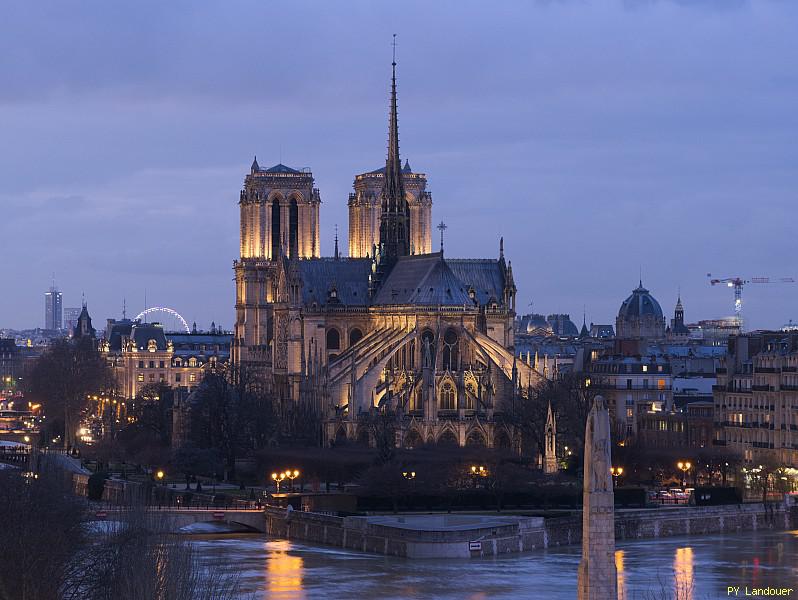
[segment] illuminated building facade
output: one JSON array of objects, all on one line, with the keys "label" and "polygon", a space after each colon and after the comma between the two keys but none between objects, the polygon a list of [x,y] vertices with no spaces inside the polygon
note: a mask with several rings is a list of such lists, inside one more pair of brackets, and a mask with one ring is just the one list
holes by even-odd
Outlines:
[{"label": "illuminated building facade", "polygon": [[[255,162],[241,192],[241,256],[234,266],[236,281],[236,322],[232,352],[235,364],[260,371],[280,401],[306,404],[320,419],[319,440],[328,445],[351,441],[375,443],[367,420],[379,409],[389,409],[396,417],[397,443],[410,448],[426,443],[518,447],[519,436],[501,415],[508,413],[520,390],[543,379],[530,365],[513,357],[516,289],[510,263],[505,260],[502,242],[497,258],[453,259],[431,249],[431,197],[426,190],[426,176],[413,171],[399,159],[395,66],[391,92],[388,157],[384,168],[357,176],[350,202],[349,258],[340,257],[337,242],[333,258],[319,258],[318,191],[314,191],[311,174],[279,165],[263,172]],[[288,213],[288,235],[279,239],[285,213],[267,208],[271,198],[297,199],[296,221]],[[300,210],[307,198],[312,198],[307,211]]]},{"label": "illuminated building facade", "polygon": [[100,344],[101,351],[105,354],[116,375],[120,395],[127,400],[133,400],[145,386],[161,384],[190,391],[198,386],[207,370],[226,363],[229,358],[231,334],[222,332],[167,333],[159,323],[143,323],[126,319],[118,321],[110,319],[108,323],[107,336]]},{"label": "illuminated building facade", "polygon": [[738,453],[750,464],[757,465],[767,460],[798,469],[798,332],[764,331],[730,337],[728,345],[728,352],[717,374],[717,384],[714,389],[716,444]]}]

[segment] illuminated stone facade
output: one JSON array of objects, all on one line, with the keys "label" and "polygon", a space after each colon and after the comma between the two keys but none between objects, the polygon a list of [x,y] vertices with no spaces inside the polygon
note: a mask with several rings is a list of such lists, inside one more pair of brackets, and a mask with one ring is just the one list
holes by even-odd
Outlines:
[{"label": "illuminated stone facade", "polygon": [[798,469],[798,331],[760,331],[730,338],[727,355],[717,374],[717,384],[714,389],[716,437],[715,444],[741,455],[748,464],[756,466],[768,461]]},{"label": "illuminated stone facade", "polygon": [[100,349],[112,368],[117,382],[119,395],[126,400],[133,400],[145,386],[161,384],[190,391],[198,386],[207,370],[228,361],[230,349],[231,334],[220,332],[166,333],[159,323],[145,323],[124,319],[120,321],[110,320],[106,336],[100,343]]},{"label": "illuminated stone facade", "polygon": [[[379,245],[379,229],[381,218],[383,196],[382,191],[385,174],[384,167],[374,171],[357,175],[354,181],[355,192],[349,195],[349,256],[353,258],[361,258],[373,255],[375,247]],[[410,215],[410,254],[427,254],[432,252],[431,214],[432,208],[432,198],[430,193],[426,191],[427,179],[424,173],[413,173],[407,161],[402,170],[403,185]]]},{"label": "illuminated stone facade", "polygon": [[[431,253],[431,198],[426,189],[426,177],[399,161],[395,77],[392,82],[388,156],[384,169],[357,176],[350,202],[350,256],[322,258],[318,254],[318,192],[313,189],[312,176],[279,165],[263,172],[255,163],[241,194],[241,256],[234,266],[236,277],[236,325],[232,351],[235,363],[261,371],[278,401],[302,403],[321,419],[317,438],[327,446],[350,440],[374,445],[374,432],[368,421],[383,408],[396,416],[396,443],[407,448],[431,442],[519,449],[520,439],[507,417],[524,389],[541,381],[541,374],[513,356],[516,289],[510,263],[505,260],[502,243],[496,259],[450,259],[441,252]],[[277,228],[260,206],[279,194],[281,199],[310,198],[308,204],[297,203],[297,223],[289,219],[288,244],[275,244]],[[291,228],[308,233],[307,241],[292,245]],[[262,232],[274,231],[271,244]]]}]

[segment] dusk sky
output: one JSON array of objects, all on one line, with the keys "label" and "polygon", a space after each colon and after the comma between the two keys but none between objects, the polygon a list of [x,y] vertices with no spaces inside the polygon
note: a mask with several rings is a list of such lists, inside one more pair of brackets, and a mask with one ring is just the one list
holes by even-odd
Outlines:
[{"label": "dusk sky", "polygon": [[[502,235],[519,291],[519,312],[568,313],[580,325],[584,305],[588,322],[614,323],[619,305],[642,278],[670,319],[680,287],[688,322],[732,314],[732,290],[710,287],[706,275],[798,277],[795,206],[798,187],[798,2],[786,0],[620,0],[512,2],[457,2],[23,2],[6,4],[0,24],[0,237],[2,241],[0,327],[43,327],[44,295],[54,273],[66,307],[79,306],[83,291],[96,326],[121,315],[124,298],[131,316],[148,304],[172,307],[204,329],[213,320],[229,329],[234,323],[233,261],[238,253],[238,194],[254,154],[263,168],[281,162],[295,168],[310,167],[321,193],[322,254],[332,255],[335,224],[346,249],[347,200],[355,174],[385,165],[392,33],[397,33],[400,151],[415,170],[428,174],[435,222],[447,222],[446,255],[456,257],[496,257]],[[743,292],[747,328],[776,328],[798,317],[798,284],[750,285]]]}]

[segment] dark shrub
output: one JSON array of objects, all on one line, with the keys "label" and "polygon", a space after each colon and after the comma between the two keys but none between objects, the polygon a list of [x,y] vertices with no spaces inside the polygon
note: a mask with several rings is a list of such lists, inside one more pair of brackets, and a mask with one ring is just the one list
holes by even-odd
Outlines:
[{"label": "dark shrub", "polygon": [[97,501],[102,500],[105,482],[108,478],[108,473],[103,471],[98,471],[90,476],[87,483],[87,495],[89,500]]}]

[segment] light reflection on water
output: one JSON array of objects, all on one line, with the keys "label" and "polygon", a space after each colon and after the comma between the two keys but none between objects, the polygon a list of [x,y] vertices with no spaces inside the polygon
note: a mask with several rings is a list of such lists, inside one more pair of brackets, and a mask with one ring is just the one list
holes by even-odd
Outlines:
[{"label": "light reflection on water", "polygon": [[[571,600],[576,597],[576,576],[580,553],[578,546],[486,559],[442,560],[416,560],[372,555],[327,547],[317,547],[255,535],[230,535],[226,536],[197,536],[194,542],[207,562],[227,568],[241,569],[244,591],[257,592],[257,598],[272,600],[309,600],[320,598],[365,600],[434,599],[482,600],[532,598]],[[701,600],[727,597],[726,586],[798,587],[798,532],[764,532],[760,531],[723,536],[661,539],[619,543],[615,558],[619,582],[619,600],[646,600],[650,599]]]}]

